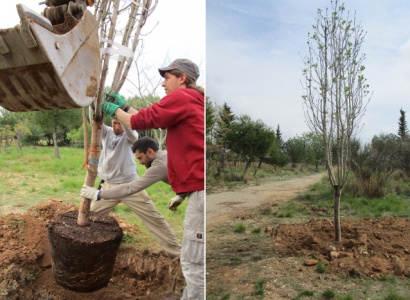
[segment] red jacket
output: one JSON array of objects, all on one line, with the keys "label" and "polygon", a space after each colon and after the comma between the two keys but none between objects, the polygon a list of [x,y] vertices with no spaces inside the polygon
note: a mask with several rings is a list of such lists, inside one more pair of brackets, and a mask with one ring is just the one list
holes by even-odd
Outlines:
[{"label": "red jacket", "polygon": [[144,109],[140,109],[138,113],[131,116],[131,127],[135,130],[141,130],[157,128],[167,129],[166,143],[168,154],[168,178],[171,186],[174,192],[178,193],[204,190],[204,96],[194,89],[188,88],[181,88],[171,93],[152,105]]}]

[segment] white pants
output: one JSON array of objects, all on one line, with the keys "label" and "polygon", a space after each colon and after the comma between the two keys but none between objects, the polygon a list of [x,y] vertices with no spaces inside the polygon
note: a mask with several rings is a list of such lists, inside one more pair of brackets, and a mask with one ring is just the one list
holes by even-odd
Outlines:
[{"label": "white pants", "polygon": [[183,238],[181,253],[181,262],[182,270],[186,281],[186,285],[181,300],[204,300],[204,279],[205,275],[204,264],[204,242],[205,238],[204,217],[204,191],[197,191],[199,192],[194,192],[189,195],[185,214]]}]

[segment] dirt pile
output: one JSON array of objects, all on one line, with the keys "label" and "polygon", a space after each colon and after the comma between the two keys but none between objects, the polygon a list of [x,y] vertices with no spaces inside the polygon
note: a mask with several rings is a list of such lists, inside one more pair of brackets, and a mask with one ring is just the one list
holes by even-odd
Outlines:
[{"label": "dirt pile", "polygon": [[[184,285],[184,280],[181,271],[179,260],[170,258],[163,253],[153,253],[146,251],[141,251],[134,247],[121,247],[117,255],[113,276],[107,286],[97,291],[89,293],[81,293],[68,290],[57,284],[52,274],[50,248],[47,232],[47,223],[62,214],[76,209],[73,205],[69,205],[56,201],[49,201],[38,205],[32,208],[25,214],[11,214],[0,218],[0,299],[124,299],[160,299],[164,297],[180,297],[180,290]],[[116,218],[122,229],[132,236],[138,233],[138,229],[120,219]]]},{"label": "dirt pile", "polygon": [[334,273],[345,273],[353,277],[367,276],[376,279],[384,275],[395,275],[401,277],[410,277],[410,219],[386,218],[341,221],[342,241],[334,244],[334,228],[333,221],[326,219],[313,219],[305,224],[282,224],[272,230],[274,250],[285,256],[295,256],[304,257],[305,263],[321,261],[327,266],[327,272]]}]

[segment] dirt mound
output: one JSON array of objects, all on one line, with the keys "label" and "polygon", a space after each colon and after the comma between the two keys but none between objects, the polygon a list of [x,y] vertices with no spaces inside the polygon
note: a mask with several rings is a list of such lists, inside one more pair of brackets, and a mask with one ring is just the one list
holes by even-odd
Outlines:
[{"label": "dirt mound", "polygon": [[[179,260],[173,260],[163,253],[153,253],[146,251],[141,251],[134,247],[121,247],[117,255],[113,276],[106,287],[92,293],[81,293],[68,290],[57,284],[52,274],[50,248],[47,232],[47,225],[49,221],[68,211],[76,210],[75,206],[65,204],[59,201],[51,201],[42,203],[32,208],[25,214],[11,214],[0,218],[0,299],[124,299],[160,299],[167,296],[172,297],[179,297],[184,283]],[[119,224],[130,236],[138,234],[138,229],[116,217]]]},{"label": "dirt mound", "polygon": [[334,244],[334,228],[333,221],[326,219],[313,219],[304,224],[281,224],[272,231],[275,250],[285,256],[300,256],[305,258],[305,264],[315,265],[319,260],[327,266],[327,272],[334,273],[345,273],[353,277],[367,276],[378,280],[382,275],[410,276],[410,219],[390,218],[382,218],[341,221],[342,241]]}]

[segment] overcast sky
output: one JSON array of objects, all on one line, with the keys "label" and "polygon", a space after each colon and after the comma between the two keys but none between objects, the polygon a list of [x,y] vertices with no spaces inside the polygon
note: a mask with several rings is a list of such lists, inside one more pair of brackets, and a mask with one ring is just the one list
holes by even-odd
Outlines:
[{"label": "overcast sky", "polygon": [[[146,24],[143,28],[141,37],[144,38],[144,47],[141,57],[141,64],[144,68],[149,67],[152,75],[153,80],[161,80],[160,76],[158,72],[158,68],[164,66],[164,62],[168,63],[177,58],[188,58],[195,62],[199,66],[201,74],[198,80],[199,85],[205,85],[205,0],[159,0],[157,7],[148,20]],[[12,27],[20,23],[15,4],[20,3],[25,5],[36,12],[41,13],[47,6],[38,4],[41,0],[9,0],[2,1],[0,13],[0,29],[4,29]],[[136,88],[128,82],[119,93],[129,96],[135,93]],[[135,72],[130,72],[128,79],[136,83],[135,77]],[[158,91],[160,96],[164,96],[163,89],[160,87]],[[115,71],[111,68],[111,73]]]},{"label": "overcast sky", "polygon": [[[330,7],[330,1],[322,0],[301,1],[297,0],[207,0],[206,6],[207,88],[207,94],[213,102],[220,104],[227,103],[236,115],[249,114],[253,120],[259,119],[275,130],[279,124],[285,140],[300,135],[309,130],[305,122],[301,97],[304,91],[301,85],[303,61],[301,57],[307,54],[307,37],[317,16],[317,9]],[[363,119],[364,126],[359,135],[361,141],[368,141],[375,135],[382,133],[397,133],[401,108],[407,112],[406,117],[410,119],[410,0],[347,0],[341,1],[352,14],[356,11],[356,19],[367,33],[362,49],[366,56],[364,63],[366,69],[364,74],[370,85],[370,90],[374,92]]]}]

